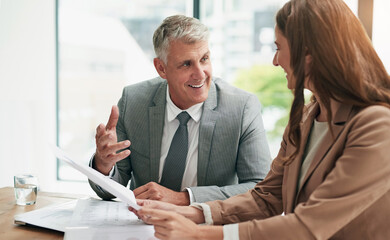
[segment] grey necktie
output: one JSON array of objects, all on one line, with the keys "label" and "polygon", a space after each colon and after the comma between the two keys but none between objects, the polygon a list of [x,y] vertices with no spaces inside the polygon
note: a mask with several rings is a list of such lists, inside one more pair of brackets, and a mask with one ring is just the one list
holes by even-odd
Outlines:
[{"label": "grey necktie", "polygon": [[161,180],[160,184],[166,187],[175,191],[180,191],[181,189],[182,178],[183,176],[186,164],[186,160],[188,151],[188,136],[187,123],[191,117],[187,112],[184,111],[178,115],[177,118],[179,120],[180,124],[172,140],[169,150],[168,154],[165,161]]}]

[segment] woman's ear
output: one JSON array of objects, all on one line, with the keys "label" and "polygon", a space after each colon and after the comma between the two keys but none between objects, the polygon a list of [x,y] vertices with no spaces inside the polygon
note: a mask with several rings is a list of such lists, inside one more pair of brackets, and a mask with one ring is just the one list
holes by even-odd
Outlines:
[{"label": "woman's ear", "polygon": [[313,92],[314,90],[314,89],[310,81],[309,77],[312,64],[312,57],[311,55],[307,53],[305,56],[305,82],[304,84],[305,88],[306,88]]},{"label": "woman's ear", "polygon": [[312,56],[310,54],[306,54],[305,59],[305,75],[307,76],[309,73],[311,68],[312,60]]},{"label": "woman's ear", "polygon": [[311,54],[307,53],[306,52],[305,59],[306,65],[311,64],[312,60],[312,58]]},{"label": "woman's ear", "polygon": [[153,62],[156,70],[161,78],[166,79],[166,68],[165,64],[162,60],[158,58],[154,58]]}]

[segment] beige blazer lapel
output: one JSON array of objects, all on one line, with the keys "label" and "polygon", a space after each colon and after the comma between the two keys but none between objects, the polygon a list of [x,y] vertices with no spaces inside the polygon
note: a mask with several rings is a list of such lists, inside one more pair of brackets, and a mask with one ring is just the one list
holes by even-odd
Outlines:
[{"label": "beige blazer lapel", "polygon": [[[286,207],[285,210],[286,213],[292,213],[294,208],[297,190],[297,185],[301,168],[302,158],[304,152],[304,148],[306,144],[308,136],[310,132],[314,119],[317,115],[319,111],[319,107],[318,102],[309,107],[310,109],[304,115],[302,119],[301,126],[301,149],[294,161],[290,163],[290,164],[287,168],[287,182],[285,204]],[[288,156],[294,152],[296,148],[289,143],[289,147],[286,152]]]},{"label": "beige blazer lapel", "polygon": [[[298,199],[299,194],[301,190],[312,174],[317,167],[324,158],[329,150],[333,145],[335,141],[343,129],[344,129],[345,123],[350,115],[353,106],[347,105],[337,104],[338,107],[336,109],[332,114],[333,115],[332,120],[333,120],[331,125],[333,133],[333,136],[330,130],[325,136],[320,147],[314,157],[312,162],[309,167],[302,183],[300,187],[297,192],[295,200]],[[311,124],[314,120],[314,118],[310,120]]]},{"label": "beige blazer lapel", "polygon": [[[294,208],[294,201],[296,194],[297,185],[297,181],[299,174],[300,165],[301,165],[297,157],[297,160],[294,160],[287,168],[287,174],[285,174],[286,179],[289,179],[284,181],[286,181],[285,194],[286,197],[283,198],[284,202],[285,209],[284,210],[285,213],[292,213]],[[301,156],[297,156],[300,157],[301,159]]]}]

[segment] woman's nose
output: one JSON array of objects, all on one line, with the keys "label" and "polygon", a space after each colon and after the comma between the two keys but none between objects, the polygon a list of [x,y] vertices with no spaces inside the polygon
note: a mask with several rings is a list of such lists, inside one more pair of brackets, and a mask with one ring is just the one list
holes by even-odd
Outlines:
[{"label": "woman's nose", "polygon": [[279,66],[277,58],[277,52],[276,52],[273,59],[273,65],[275,66]]}]

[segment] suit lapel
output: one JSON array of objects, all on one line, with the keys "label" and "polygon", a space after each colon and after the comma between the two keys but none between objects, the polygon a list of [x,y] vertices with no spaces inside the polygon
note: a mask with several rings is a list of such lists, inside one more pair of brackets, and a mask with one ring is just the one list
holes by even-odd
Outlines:
[{"label": "suit lapel", "polygon": [[156,93],[153,101],[155,105],[149,108],[149,121],[150,137],[149,135],[150,143],[150,171],[151,181],[158,182],[159,170],[162,137],[163,131],[165,111],[166,101],[167,82],[165,80],[160,86]]},{"label": "suit lapel", "polygon": [[[320,163],[324,158],[329,150],[333,145],[335,141],[343,129],[352,109],[352,106],[346,105],[338,104],[338,107],[334,113],[332,118],[333,120],[332,126],[333,136],[331,132],[332,131],[328,131],[321,143],[321,145],[317,151],[308,169],[297,195],[298,196],[302,188],[306,182]],[[311,121],[312,122],[314,121],[314,117]]]},{"label": "suit lapel", "polygon": [[217,97],[216,88],[214,83],[212,80],[209,92],[208,97],[204,103],[202,115],[199,128],[198,160],[197,175],[198,186],[206,185],[206,176],[209,160],[212,140],[214,132],[215,124],[219,116],[218,112],[214,111],[217,105]]},{"label": "suit lapel", "polygon": [[[318,104],[314,104],[303,119],[301,123],[301,150],[298,154],[295,160],[291,162],[291,163],[288,167],[288,179],[291,180],[287,182],[288,186],[286,188],[287,199],[286,200],[286,212],[289,213],[293,212],[297,190],[297,186],[301,167],[302,161],[302,157],[304,152],[304,148],[306,144],[308,136],[310,132],[313,121],[316,115],[318,114],[319,108]],[[295,151],[295,147],[290,147],[287,152],[287,156],[291,155]]]}]

